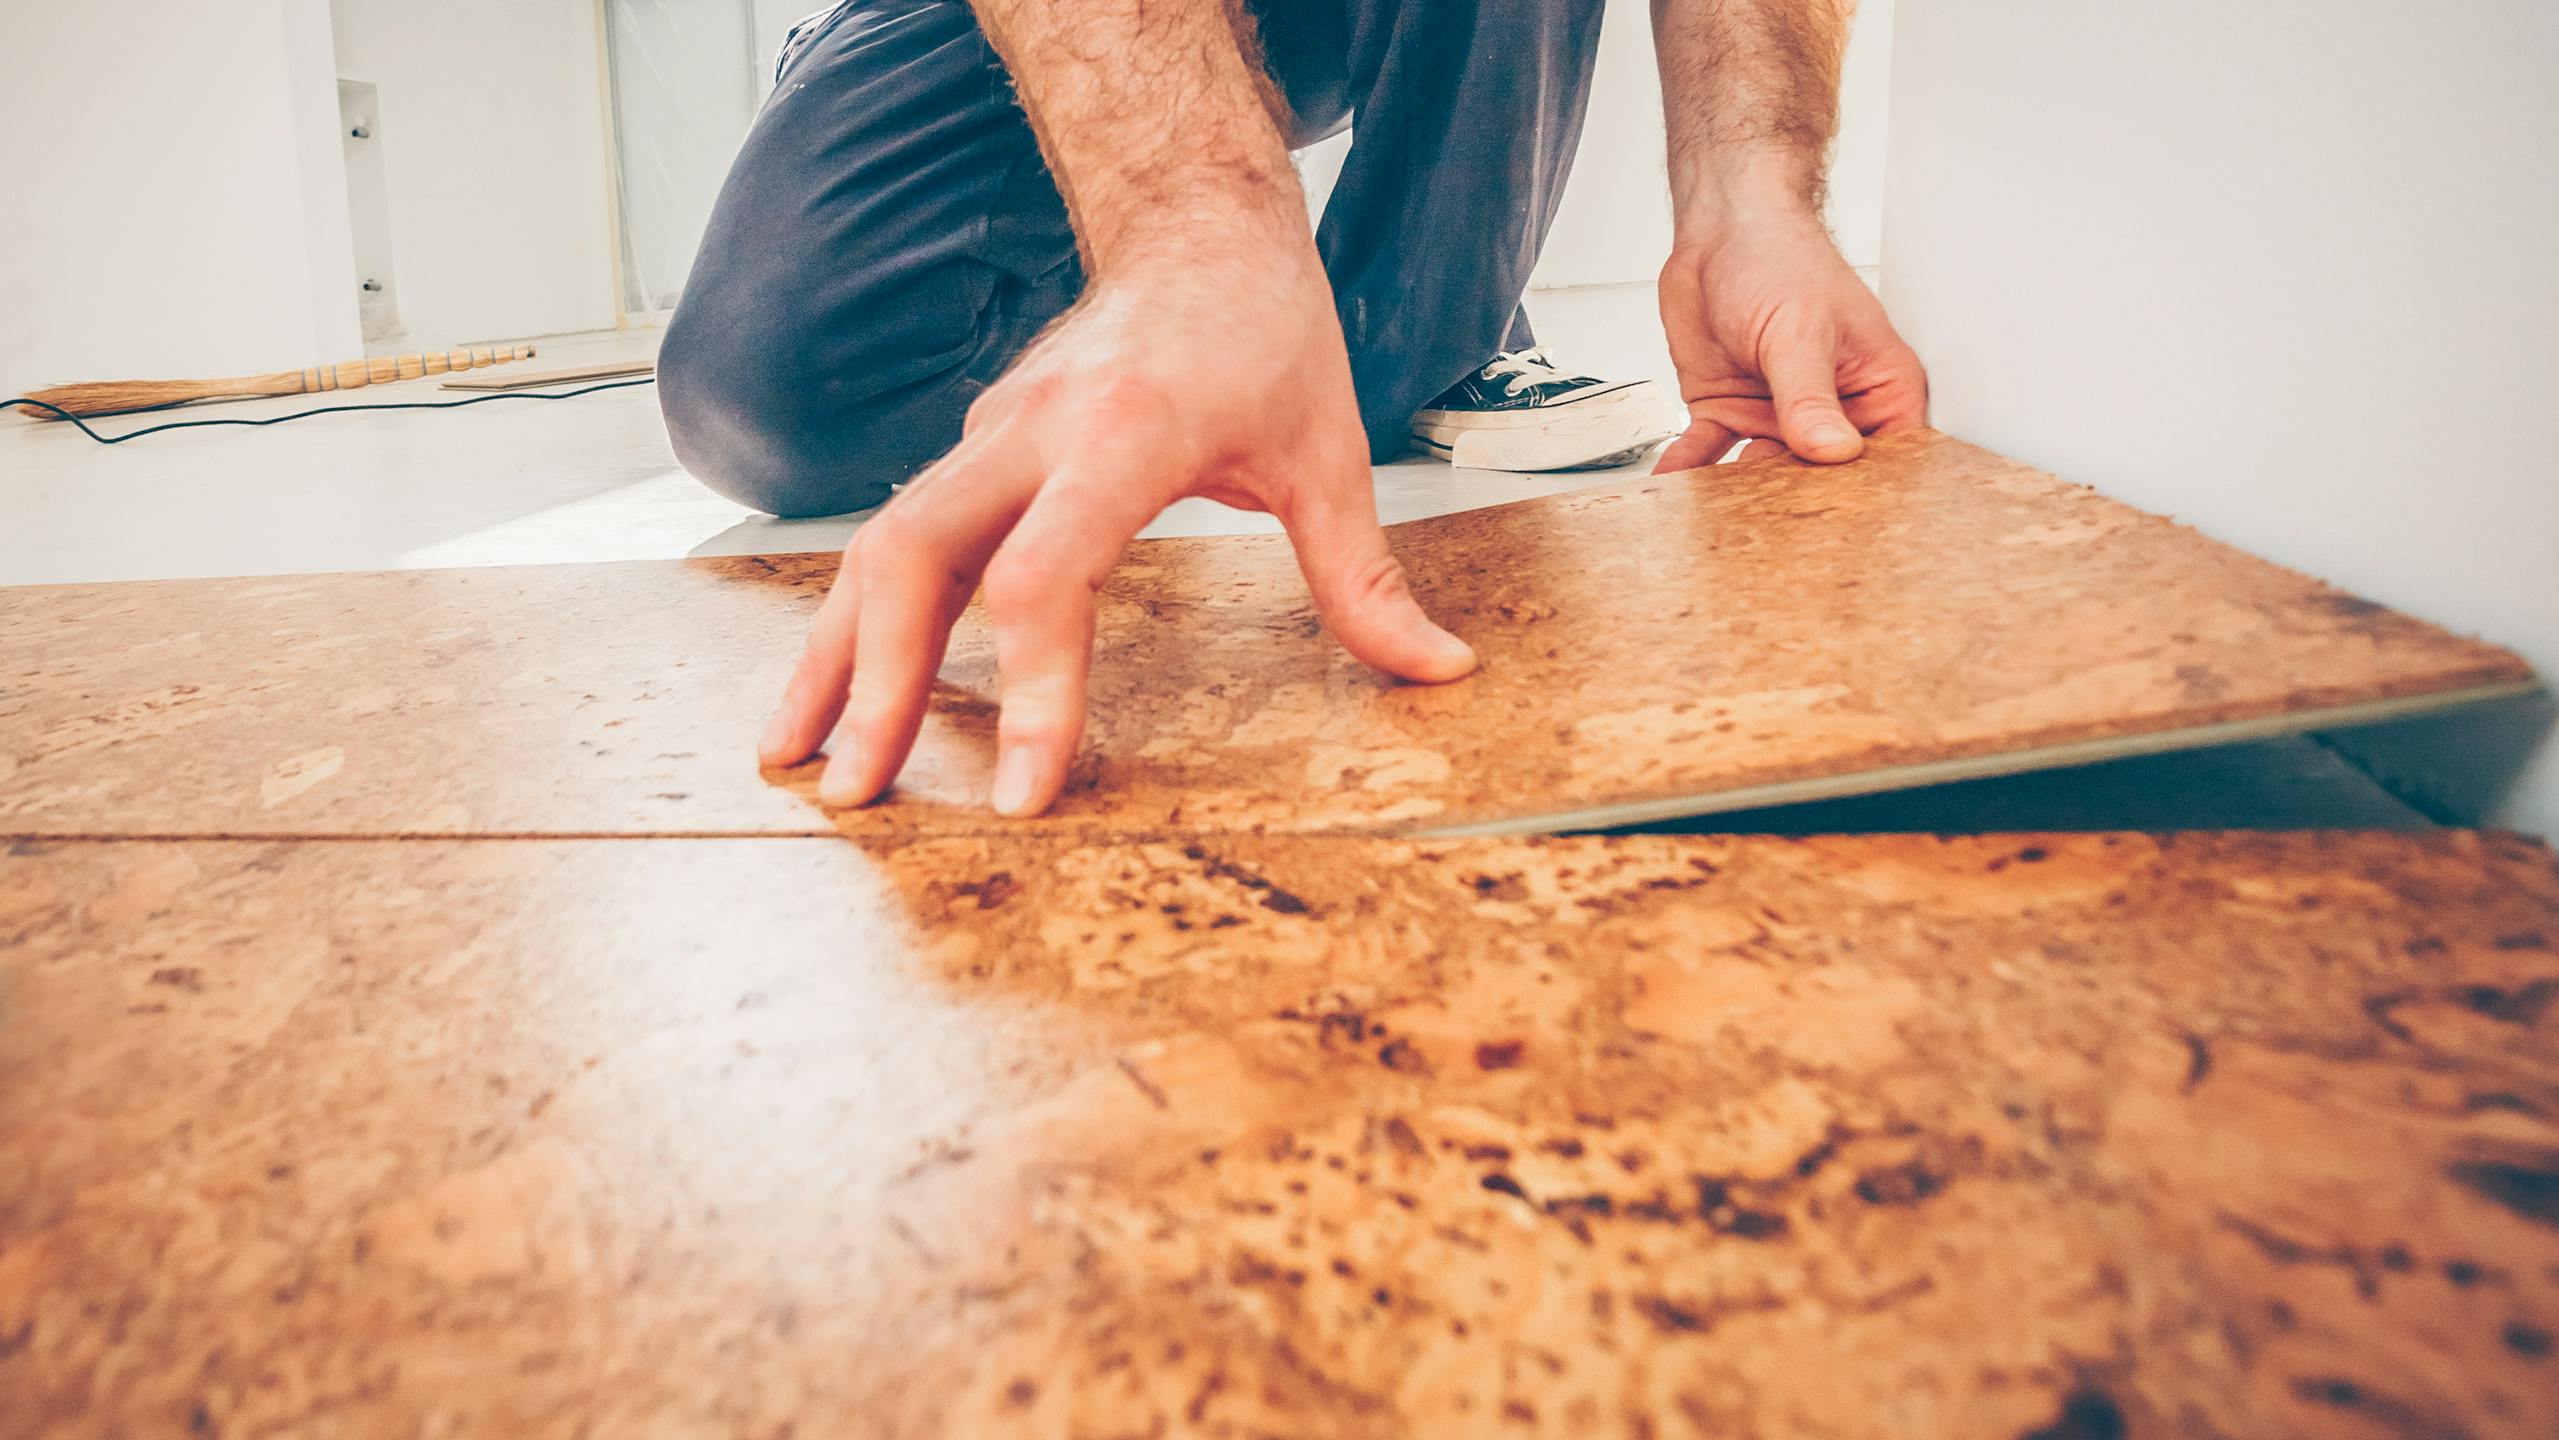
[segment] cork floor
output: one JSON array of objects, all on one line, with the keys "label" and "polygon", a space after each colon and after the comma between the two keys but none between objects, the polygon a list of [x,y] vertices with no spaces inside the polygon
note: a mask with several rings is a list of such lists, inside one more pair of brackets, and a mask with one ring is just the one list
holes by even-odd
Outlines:
[{"label": "cork floor", "polygon": [[[1284,540],[1259,536],[1141,540],[1104,594],[1087,751],[1052,815],[1007,831],[1130,836],[1272,830],[1388,832],[1538,831],[1654,820],[2328,726],[2532,689],[2531,673],[2510,653],[2386,610],[1950,438],[1926,432],[1880,441],[1860,463],[1826,470],[1782,459],[1608,485],[1394,527],[1423,601],[1485,656],[1481,673],[1446,687],[1399,686],[1349,660],[1317,627]],[[993,723],[992,639],[974,608],[958,627],[919,749],[886,804],[827,817],[814,806],[815,766],[759,777],[741,759],[774,700],[833,564],[823,555],[17,588],[0,614],[1,834],[226,836],[826,833],[878,836],[980,833]]]},{"label": "cork floor", "polygon": [[[2118,753],[2073,789],[2143,793],[2180,747],[2529,689],[2521,663],[1939,436],[1911,436],[1840,472],[1777,463],[1643,479],[1398,528],[1419,589],[1489,662],[1456,687],[1389,687],[1334,653],[1270,540],[1148,540],[1107,596],[1094,743],[1061,813],[1025,827],[975,808],[990,674],[974,617],[956,643],[921,761],[891,804],[826,816],[804,772],[758,776],[744,757],[827,574],[823,555],[8,589],[0,627],[0,1435],[1865,1435],[1963,1436],[2546,1435],[2559,1427],[2559,864],[2533,843],[2473,832],[1361,839],[1350,835],[1698,813]],[[2187,762],[2242,817],[2400,822],[2386,803],[2341,813],[2308,741],[2257,740]],[[1946,812],[1884,793],[1827,812],[1863,828]],[[2024,775],[1974,815],[2049,814]]]},{"label": "cork floor", "polygon": [[0,859],[0,1425],[10,1436],[1233,1435],[2550,1436],[2559,1414],[2559,865],[2524,840],[2439,833],[1370,841],[1272,836],[1085,847],[1054,839],[17,842]]}]

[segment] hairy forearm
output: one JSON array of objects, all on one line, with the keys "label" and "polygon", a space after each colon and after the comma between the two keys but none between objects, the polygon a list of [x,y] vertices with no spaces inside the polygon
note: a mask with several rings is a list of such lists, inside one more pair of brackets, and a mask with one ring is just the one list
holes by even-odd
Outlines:
[{"label": "hairy forearm", "polygon": [[1005,61],[1070,211],[1089,272],[1101,278],[1158,260],[1184,262],[1205,246],[1252,252],[1311,252],[1302,196],[1276,118],[1280,105],[1260,64],[1248,17],[1230,0],[971,0],[981,24]]},{"label": "hairy forearm", "polygon": [[1702,235],[1745,215],[1774,211],[1804,219],[1819,214],[1829,149],[1836,127],[1840,67],[1854,0],[1652,0],[1656,42],[1663,83],[1675,221],[1682,238]]}]

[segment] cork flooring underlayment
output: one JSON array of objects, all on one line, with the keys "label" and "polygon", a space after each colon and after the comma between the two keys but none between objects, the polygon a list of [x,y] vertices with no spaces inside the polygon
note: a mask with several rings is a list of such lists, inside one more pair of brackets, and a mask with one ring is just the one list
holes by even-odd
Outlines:
[{"label": "cork flooring underlayment", "polygon": [[[1067,796],[1045,820],[1000,828],[981,808],[994,727],[992,640],[976,610],[960,626],[917,755],[888,804],[832,818],[855,836],[1036,831],[1131,835],[1236,831],[1527,831],[1634,822],[2345,723],[2531,689],[2515,655],[2376,606],[1947,437],[1921,433],[1878,442],[1863,462],[1829,470],[1778,460],[1643,480],[1415,522],[1391,532],[1426,603],[1485,656],[1480,674],[1446,687],[1397,686],[1354,662],[1318,630],[1285,542],[1276,536],[1139,541],[1104,595],[1090,739]],[[834,564],[828,555],[10,589],[0,621],[0,834],[187,835],[824,833],[811,766],[759,777],[748,758]]]},{"label": "cork flooring underlayment", "polygon": [[2559,1420],[2559,867],[2527,841],[2440,831],[2411,834],[1374,841],[1278,836],[1084,847],[1037,839],[17,843],[0,862],[0,1426],[9,1436],[1241,1436],[2550,1437]]}]

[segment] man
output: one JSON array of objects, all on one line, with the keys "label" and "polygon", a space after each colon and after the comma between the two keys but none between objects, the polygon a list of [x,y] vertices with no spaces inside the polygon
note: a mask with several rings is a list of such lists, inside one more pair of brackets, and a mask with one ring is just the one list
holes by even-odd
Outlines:
[{"label": "man", "polygon": [[[1097,591],[1130,538],[1173,500],[1193,494],[1275,514],[1287,530],[1319,614],[1355,657],[1407,681],[1453,681],[1477,662],[1412,599],[1376,519],[1369,463],[1409,444],[1419,410],[1428,435],[1615,393],[1542,365],[1517,307],[1576,145],[1600,22],[1600,0],[1166,0],[850,0],[794,32],[777,86],[725,186],[659,361],[664,404],[679,458],[723,493],[784,515],[856,508],[915,476],[855,537],[759,753],[772,766],[806,761],[843,722],[819,788],[828,804],[865,804],[887,790],[914,741],[951,624],[982,585],[1002,673],[994,808],[1036,814],[1058,795],[1082,731]],[[1675,238],[1660,284],[1662,314],[1691,421],[1658,468],[1710,463],[1743,437],[1765,438],[1817,463],[1853,459],[1868,435],[1922,422],[1921,368],[1825,233],[1819,206],[1849,0],[1653,0],[1669,131]],[[1319,231],[1311,237],[1288,150],[1348,121],[1355,139]]]}]

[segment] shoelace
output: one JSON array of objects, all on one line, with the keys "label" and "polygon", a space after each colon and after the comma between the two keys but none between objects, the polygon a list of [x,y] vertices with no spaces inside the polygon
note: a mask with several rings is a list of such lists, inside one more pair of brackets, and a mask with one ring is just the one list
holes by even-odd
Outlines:
[{"label": "shoelace", "polygon": [[1563,374],[1541,347],[1500,353],[1479,372],[1485,381],[1502,380],[1504,395],[1515,394],[1526,386],[1562,378]]}]

